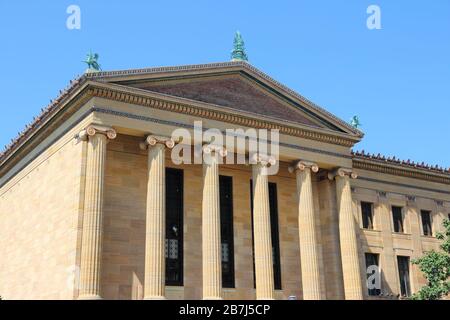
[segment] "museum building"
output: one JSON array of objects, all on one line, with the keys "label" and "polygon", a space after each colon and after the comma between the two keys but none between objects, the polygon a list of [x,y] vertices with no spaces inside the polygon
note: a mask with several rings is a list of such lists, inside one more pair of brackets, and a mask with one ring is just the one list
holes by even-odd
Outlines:
[{"label": "museum building", "polygon": [[[441,242],[434,237],[450,214],[450,170],[361,152],[352,152],[352,147],[363,138],[363,133],[254,67],[242,57],[230,62],[116,71],[90,70],[72,82],[0,155],[0,295],[6,299],[398,299],[411,295],[427,282],[411,260],[432,249],[438,249]],[[214,128],[220,131],[258,129],[277,130],[279,136],[277,159],[260,154],[251,162],[240,164],[227,163],[222,159],[227,155],[251,156],[246,150],[219,146],[208,141],[200,141],[200,151],[211,156],[212,161],[199,164],[174,163],[172,151],[182,144],[189,149],[199,146],[172,136],[175,130],[182,128],[194,136],[195,121],[201,121],[204,130]],[[367,286],[368,266],[378,266],[380,285],[375,288]],[[266,174],[267,167],[277,164],[277,174]]]}]

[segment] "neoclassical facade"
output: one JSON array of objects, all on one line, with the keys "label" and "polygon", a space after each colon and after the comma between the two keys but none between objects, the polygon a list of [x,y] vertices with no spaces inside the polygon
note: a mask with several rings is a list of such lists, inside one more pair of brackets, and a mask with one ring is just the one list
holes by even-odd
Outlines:
[{"label": "neoclassical facade", "polygon": [[[221,63],[106,72],[88,72],[73,82],[0,154],[0,295],[5,299],[366,299],[398,299],[419,289],[426,282],[411,260],[440,245],[434,236],[450,213],[450,170],[351,151],[352,147],[364,137],[362,133],[242,60]],[[204,129],[232,130],[265,129],[279,131],[279,157],[261,153],[252,156],[244,149],[202,142],[179,140],[172,132],[181,127],[194,136],[194,121],[201,121]],[[209,159],[198,164],[173,162],[173,151],[182,145],[185,150],[196,150]],[[370,266],[379,269],[379,286],[369,287],[366,278],[374,273]],[[244,157],[249,161],[238,165],[223,160],[230,155]],[[268,168],[277,165],[277,174],[267,174]]]}]

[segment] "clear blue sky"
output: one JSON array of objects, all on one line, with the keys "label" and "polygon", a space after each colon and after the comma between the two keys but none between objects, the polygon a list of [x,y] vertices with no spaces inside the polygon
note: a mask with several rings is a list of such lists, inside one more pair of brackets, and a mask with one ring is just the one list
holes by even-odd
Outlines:
[{"label": "clear blue sky", "polygon": [[[241,1],[132,1],[43,0],[39,1],[1,0],[0,5],[0,88],[1,92],[0,145],[5,145],[73,78],[86,69],[81,62],[90,49],[100,54],[100,62],[104,70],[228,61],[234,33],[238,28],[243,35],[251,64],[347,121],[354,115],[359,115],[366,137],[355,148],[450,167],[450,1],[363,0]],[[366,26],[367,8],[371,3],[381,7],[382,30],[369,30]],[[81,9],[81,30],[66,29],[67,7],[76,3]]]}]

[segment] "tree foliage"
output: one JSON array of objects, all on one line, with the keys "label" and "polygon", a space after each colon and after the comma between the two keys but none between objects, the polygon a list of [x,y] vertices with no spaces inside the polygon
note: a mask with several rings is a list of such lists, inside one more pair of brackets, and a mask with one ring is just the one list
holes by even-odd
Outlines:
[{"label": "tree foliage", "polygon": [[450,290],[450,283],[449,279],[450,275],[450,221],[446,219],[443,224],[445,231],[436,235],[436,238],[443,241],[439,248],[443,249],[439,251],[430,251],[420,258],[413,260],[412,263],[418,265],[428,282],[426,286],[422,287],[419,291],[412,296],[411,299],[416,300],[437,300],[449,294]]}]

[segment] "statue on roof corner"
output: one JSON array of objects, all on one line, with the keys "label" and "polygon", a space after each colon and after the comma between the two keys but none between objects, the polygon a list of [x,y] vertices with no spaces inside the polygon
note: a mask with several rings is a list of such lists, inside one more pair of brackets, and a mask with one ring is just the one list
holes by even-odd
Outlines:
[{"label": "statue on roof corner", "polygon": [[350,122],[350,125],[357,129],[357,128],[361,126],[361,124],[359,120],[358,116],[354,115],[356,116],[353,116]]},{"label": "statue on roof corner", "polygon": [[87,57],[85,61],[82,61],[88,65],[88,70],[87,68],[86,73],[97,72],[101,71],[101,67],[98,62],[99,55],[96,53],[94,54],[91,52],[87,54]]},{"label": "statue on roof corner", "polygon": [[231,54],[232,61],[248,61],[248,58],[245,52],[245,45],[242,37],[239,31],[238,30],[235,34],[234,41],[234,46],[232,51]]}]

